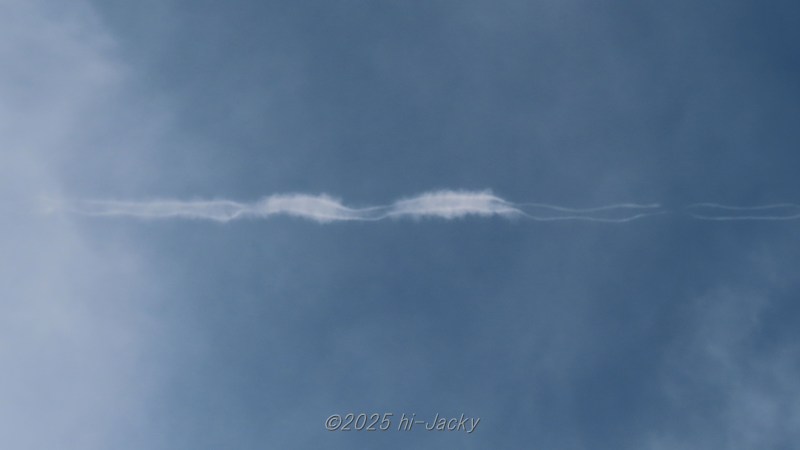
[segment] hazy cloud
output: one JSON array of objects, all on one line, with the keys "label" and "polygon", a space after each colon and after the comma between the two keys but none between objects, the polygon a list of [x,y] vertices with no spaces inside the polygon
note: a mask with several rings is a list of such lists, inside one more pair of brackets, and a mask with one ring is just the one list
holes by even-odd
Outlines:
[{"label": "hazy cloud", "polygon": [[493,195],[490,191],[440,190],[399,200],[390,204],[359,208],[349,207],[336,198],[327,195],[289,194],[276,194],[252,203],[245,203],[226,200],[168,200],[134,201],[86,200],[72,202],[47,199],[42,200],[43,210],[47,212],[61,211],[90,216],[123,216],[147,219],[164,219],[173,218],[202,219],[223,222],[246,218],[267,218],[278,215],[298,217],[322,223],[338,221],[374,221],[392,218],[427,218],[456,219],[472,216],[496,216],[508,218],[525,218],[540,221],[575,220],[606,222],[625,222],[664,213],[658,204],[621,204],[582,209],[536,203],[514,203]]}]

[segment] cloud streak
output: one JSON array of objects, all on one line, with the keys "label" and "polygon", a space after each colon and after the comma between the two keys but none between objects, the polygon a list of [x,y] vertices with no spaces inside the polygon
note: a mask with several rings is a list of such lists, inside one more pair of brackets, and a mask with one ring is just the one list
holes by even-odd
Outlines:
[{"label": "cloud streak", "polygon": [[[43,210],[50,213],[61,212],[89,216],[128,217],[148,220],[163,219],[182,219],[209,220],[223,223],[243,219],[268,219],[278,216],[294,217],[322,223],[350,221],[378,221],[390,219],[427,219],[434,218],[451,220],[469,217],[499,217],[511,219],[524,219],[543,222],[562,221],[581,221],[605,223],[625,223],[670,212],[656,203],[643,204],[623,203],[587,208],[576,208],[543,203],[513,203],[495,195],[490,191],[440,190],[401,199],[390,204],[357,208],[345,205],[340,199],[325,194],[313,195],[296,193],[271,195],[254,202],[239,202],[228,200],[158,200],[140,201],[86,200],[70,201],[42,199]],[[684,211],[689,217],[700,220],[721,221],[743,221],[748,220],[783,221],[800,219],[800,204],[784,203],[756,206],[731,206],[712,203],[698,203],[685,206]]]},{"label": "cloud streak", "polygon": [[800,205],[791,203],[781,203],[757,206],[734,206],[711,203],[698,203],[687,206],[687,211],[690,216],[696,219],[704,220],[723,221],[784,221],[800,219]]},{"label": "cloud streak", "polygon": [[654,215],[665,213],[658,204],[636,204],[628,203],[581,209],[540,203],[513,203],[496,196],[489,191],[471,191],[441,190],[401,199],[390,204],[358,208],[346,206],[341,200],[327,195],[289,194],[275,194],[250,203],[225,200],[159,200],[137,201],[95,200],[67,201],[44,199],[42,204],[46,212],[63,212],[88,216],[125,217],[144,219],[184,219],[209,220],[223,223],[241,219],[266,219],[278,216],[296,217],[322,223],[342,221],[376,221],[390,219],[417,219],[436,218],[448,220],[465,218],[470,216],[487,217],[493,216],[514,219],[529,219],[539,221],[586,221],[616,223],[623,223]]}]

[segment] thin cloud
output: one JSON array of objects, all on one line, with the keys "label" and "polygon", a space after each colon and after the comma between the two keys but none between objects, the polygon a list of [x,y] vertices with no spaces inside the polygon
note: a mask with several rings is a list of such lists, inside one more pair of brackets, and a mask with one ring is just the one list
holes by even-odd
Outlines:
[{"label": "thin cloud", "polygon": [[[501,198],[488,191],[469,191],[441,190],[401,199],[390,204],[358,208],[346,206],[341,200],[327,195],[289,194],[276,194],[251,203],[245,203],[226,200],[168,200],[132,201],[98,200],[61,201],[50,199],[43,199],[44,210],[50,212],[61,211],[69,213],[90,216],[128,217],[143,219],[193,219],[223,222],[247,218],[267,219],[276,216],[288,216],[324,223],[340,221],[373,221],[409,218],[415,219],[434,218],[450,220],[474,216],[482,217],[525,218],[538,221],[556,221],[573,220],[614,223],[623,223],[658,214],[664,213],[657,204],[620,204],[581,209],[562,206],[536,203],[514,203]],[[627,215],[614,215],[619,211],[627,211]]]},{"label": "thin cloud", "polygon": [[490,216],[495,215],[507,217],[512,217],[522,215],[522,211],[516,208],[513,204],[493,195],[488,191],[477,192],[463,191],[440,191],[436,192],[425,193],[418,196],[398,201],[393,204],[387,214],[388,217],[411,217],[415,218],[434,217],[449,219],[463,218],[470,215],[483,216]]},{"label": "thin cloud", "polygon": [[285,215],[308,219],[322,223],[337,221],[356,221],[377,220],[381,218],[380,213],[381,207],[357,209],[344,206],[339,200],[324,194],[318,196],[303,194],[281,194],[267,197],[253,205],[246,207],[245,214],[251,216],[265,218],[275,215]]},{"label": "thin cloud", "polygon": [[702,220],[727,221],[757,220],[764,221],[783,221],[800,219],[800,205],[791,203],[781,203],[757,206],[737,206],[725,205],[714,203],[698,203],[687,206],[687,212],[691,217]]},{"label": "thin cloud", "polygon": [[[605,223],[625,223],[653,216],[668,214],[658,203],[623,203],[585,208],[531,202],[515,203],[496,196],[490,191],[440,190],[401,199],[390,204],[357,208],[345,205],[340,199],[324,194],[317,195],[301,194],[275,194],[250,203],[227,200],[185,200],[163,199],[142,201],[90,200],[66,201],[43,198],[40,204],[44,213],[60,212],[89,216],[129,217],[143,219],[191,219],[224,222],[240,219],[267,219],[276,216],[287,216],[325,223],[344,221],[374,221],[409,218],[414,219],[436,218],[448,220],[459,219],[470,216],[485,217],[493,216],[514,219],[520,218],[543,222],[562,221],[581,221]],[[746,220],[783,221],[800,219],[800,204],[784,203],[755,206],[731,206],[712,203],[697,203],[686,206],[684,210],[689,217],[700,220],[723,221],[742,221]]]}]

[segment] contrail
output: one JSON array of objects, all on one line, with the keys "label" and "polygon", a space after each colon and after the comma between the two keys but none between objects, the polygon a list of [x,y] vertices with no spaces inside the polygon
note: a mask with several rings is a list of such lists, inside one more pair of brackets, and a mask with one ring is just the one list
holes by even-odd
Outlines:
[{"label": "contrail", "polygon": [[[800,219],[800,205],[791,203],[780,203],[756,206],[734,206],[711,203],[696,203],[686,207],[690,216],[697,219],[703,220],[726,221],[756,220],[769,221],[778,221],[795,220]],[[704,214],[691,211],[697,209],[705,210]],[[775,212],[783,212],[783,214],[775,214]]]},{"label": "contrail", "polygon": [[583,213],[597,212],[618,209],[653,209],[660,208],[661,205],[656,203],[652,204],[645,204],[625,203],[589,208],[572,208],[555,205],[540,203],[518,203],[517,206],[528,206],[547,209],[564,212]]},{"label": "contrail", "polygon": [[[489,191],[467,191],[441,190],[401,199],[387,205],[356,208],[344,205],[341,200],[327,195],[289,194],[271,195],[251,203],[226,200],[163,200],[138,201],[92,200],[64,201],[46,200],[47,210],[90,216],[130,217],[144,219],[191,219],[224,222],[243,219],[266,219],[275,216],[290,216],[325,223],[340,221],[373,221],[408,218],[416,219],[435,218],[450,220],[473,216],[529,219],[537,221],[584,221],[614,223],[623,223],[654,215],[666,213],[656,204],[621,204],[582,209],[537,203],[513,203],[496,196]],[[628,215],[614,215],[619,211],[629,211]]]},{"label": "contrail", "polygon": [[800,208],[800,204],[788,203],[781,203],[756,206],[732,206],[713,203],[697,203],[686,206],[688,208],[702,207],[711,208],[725,209],[727,210],[744,211],[763,210],[781,208]]},{"label": "contrail", "polygon": [[411,217],[415,218],[436,217],[447,219],[461,218],[470,215],[516,217],[523,215],[522,211],[509,202],[493,195],[490,191],[437,191],[423,194],[410,198],[397,201],[388,207],[388,210],[383,217]]},{"label": "contrail", "polygon": [[50,202],[50,210],[61,210],[71,213],[89,216],[123,216],[147,219],[164,219],[175,218],[211,220],[225,222],[241,217],[249,210],[248,205],[226,200],[201,201],[157,200],[141,202],[131,201],[82,200],[71,203],[65,202],[58,203]]},{"label": "contrail", "polygon": [[[296,193],[271,195],[254,202],[239,202],[228,200],[158,200],[140,201],[88,200],[68,201],[44,200],[43,205],[48,212],[61,211],[69,213],[90,216],[130,217],[142,219],[190,219],[223,222],[245,219],[267,219],[277,216],[288,216],[324,223],[343,221],[378,221],[390,219],[415,219],[436,218],[450,220],[471,216],[525,219],[542,222],[563,221],[580,221],[604,223],[625,223],[670,212],[655,203],[621,203],[595,207],[579,208],[543,203],[524,202],[520,203],[511,202],[495,195],[491,191],[439,190],[401,199],[389,204],[357,208],[345,205],[341,200],[325,194],[313,195]],[[780,203],[757,206],[732,206],[713,203],[695,203],[685,207],[684,211],[693,219],[719,221],[738,221],[749,220],[782,221],[800,219],[800,205],[792,203]]]},{"label": "contrail", "polygon": [[[575,208],[543,203],[527,203],[517,203],[520,208],[526,207],[525,217],[538,221],[561,221],[568,220],[613,223],[624,223],[655,215],[665,214],[668,212],[661,209],[661,205],[656,203],[648,204],[624,203],[588,208]],[[545,215],[533,214],[531,210],[542,211],[555,211],[556,214]],[[614,217],[620,211],[632,211],[628,216]],[[559,213],[567,213],[565,216]]]},{"label": "contrail", "polygon": [[166,219],[175,218],[208,220],[223,222],[247,218],[266,218],[276,215],[300,217],[323,223],[335,221],[360,220],[376,220],[380,218],[378,214],[381,208],[373,208],[355,209],[344,206],[337,200],[326,195],[314,196],[299,194],[272,195],[254,203],[243,203],[226,200],[188,200],[117,201],[109,200],[83,200],[70,203],[49,201],[49,209],[89,216],[121,216],[145,219]]},{"label": "contrail", "polygon": [[607,218],[582,215],[552,216],[545,217],[526,214],[524,215],[528,218],[537,221],[582,221],[608,223],[624,223],[629,222],[647,217],[659,215],[668,213],[668,211],[660,211],[656,212],[635,214],[618,218]]}]

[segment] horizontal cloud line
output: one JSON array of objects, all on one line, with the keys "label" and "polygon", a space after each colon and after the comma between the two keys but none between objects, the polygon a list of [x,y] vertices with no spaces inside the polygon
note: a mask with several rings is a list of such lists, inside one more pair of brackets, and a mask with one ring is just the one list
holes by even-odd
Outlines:
[{"label": "horizontal cloud line", "polygon": [[657,211],[659,212],[644,213],[640,213],[617,218],[612,218],[598,217],[583,215],[551,216],[547,217],[535,216],[527,214],[525,216],[530,219],[537,221],[581,221],[607,223],[624,223],[652,216],[667,214],[669,211]]},{"label": "horizontal cloud line", "polygon": [[796,214],[783,216],[770,216],[766,215],[762,216],[753,215],[731,216],[719,216],[703,215],[690,213],[690,217],[701,220],[726,221],[788,221],[800,219],[800,214]]},{"label": "horizontal cloud line", "polygon": [[792,203],[781,203],[753,206],[741,206],[725,205],[714,203],[696,203],[686,207],[689,215],[693,218],[701,220],[728,221],[784,221],[800,219],[800,205]]},{"label": "horizontal cloud line", "polygon": [[714,203],[696,203],[687,206],[687,208],[697,208],[720,209],[735,211],[754,211],[771,209],[790,208],[795,208],[800,209],[800,205],[792,203],[782,203],[754,206],[737,206],[725,205]]},{"label": "horizontal cloud line", "polygon": [[[398,200],[390,204],[360,208],[346,206],[339,199],[323,194],[318,195],[298,194],[275,194],[250,203],[225,200],[158,200],[136,201],[96,200],[58,201],[47,198],[44,202],[47,210],[90,216],[129,217],[144,219],[192,219],[225,222],[242,219],[265,219],[275,216],[287,216],[301,218],[323,223],[339,221],[374,221],[405,218],[420,219],[428,218],[457,219],[470,216],[515,218],[542,221],[574,220],[616,223],[626,222],[661,213],[657,204],[638,205],[629,203],[581,209],[538,203],[513,203],[496,196],[489,191],[440,190]],[[618,211],[628,212],[619,216]]]},{"label": "horizontal cloud line", "polygon": [[616,204],[598,207],[588,208],[573,208],[549,204],[539,203],[518,203],[517,206],[527,206],[537,208],[548,209],[561,212],[582,213],[587,213],[623,209],[657,209],[662,206],[656,203],[652,204],[642,204],[628,203]]},{"label": "horizontal cloud line", "polygon": [[[580,221],[604,223],[625,223],[645,218],[670,213],[656,203],[621,203],[596,207],[580,208],[533,202],[517,203],[508,201],[495,195],[491,191],[439,190],[401,199],[389,204],[359,208],[347,206],[339,199],[325,194],[313,195],[296,193],[271,195],[254,202],[239,202],[228,200],[156,200],[137,201],[93,200],[61,201],[45,199],[43,204],[47,211],[57,211],[88,216],[127,217],[143,219],[190,219],[223,222],[244,219],[267,219],[277,216],[295,217],[322,223],[346,221],[378,221],[390,219],[415,219],[436,218],[450,220],[472,216],[530,220],[543,222],[562,221]],[[702,220],[731,221],[738,220],[800,220],[800,204],[785,203],[756,206],[730,206],[713,203],[696,203],[685,207],[684,211],[691,218]]]}]

